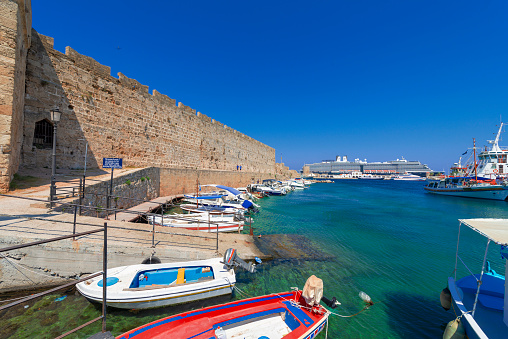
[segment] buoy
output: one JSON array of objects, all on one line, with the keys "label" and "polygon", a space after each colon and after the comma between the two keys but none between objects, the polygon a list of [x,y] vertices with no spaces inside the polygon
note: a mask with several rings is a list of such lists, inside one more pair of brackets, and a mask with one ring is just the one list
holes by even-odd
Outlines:
[{"label": "buoy", "polygon": [[143,260],[141,264],[160,264],[161,262],[161,261],[158,257],[154,256],[151,256]]},{"label": "buoy", "polygon": [[461,321],[460,322],[460,318],[456,318],[455,320],[450,321],[447,325],[443,335],[443,339],[461,339],[465,338],[465,332],[464,327]]},{"label": "buoy", "polygon": [[440,299],[441,305],[445,310],[449,310],[451,307],[451,294],[447,286],[442,291],[440,295]]}]

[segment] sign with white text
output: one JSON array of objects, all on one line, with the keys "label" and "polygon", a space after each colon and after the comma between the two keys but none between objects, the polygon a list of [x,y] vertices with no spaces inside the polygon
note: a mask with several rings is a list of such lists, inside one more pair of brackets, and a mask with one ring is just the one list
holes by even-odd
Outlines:
[{"label": "sign with white text", "polygon": [[120,169],[122,168],[122,158],[103,158],[103,166],[101,167],[105,168]]}]

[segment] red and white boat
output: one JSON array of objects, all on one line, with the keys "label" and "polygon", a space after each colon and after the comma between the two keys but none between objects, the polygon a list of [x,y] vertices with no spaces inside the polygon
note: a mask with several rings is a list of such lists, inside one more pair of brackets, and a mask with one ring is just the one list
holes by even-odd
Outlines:
[{"label": "red and white boat", "polygon": [[303,292],[299,290],[269,295],[247,299],[187,312],[161,319],[142,326],[120,335],[117,339],[167,338],[178,339],[242,339],[246,338],[265,339],[308,339],[315,338],[326,326],[330,312],[320,305],[318,295],[322,293],[322,281],[321,285],[321,292],[310,292],[312,296],[317,295],[310,300],[306,291],[308,282]]}]

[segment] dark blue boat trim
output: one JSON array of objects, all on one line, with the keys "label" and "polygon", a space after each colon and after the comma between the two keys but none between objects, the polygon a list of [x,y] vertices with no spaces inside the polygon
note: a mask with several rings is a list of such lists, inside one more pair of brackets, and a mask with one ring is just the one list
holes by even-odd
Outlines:
[{"label": "dark blue boat trim", "polygon": [[314,324],[314,321],[303,311],[299,308],[295,307],[290,301],[285,301],[283,302],[293,315],[303,323],[305,327],[308,327]]},{"label": "dark blue boat trim", "polygon": [[[260,302],[280,298],[285,298],[293,296],[293,293],[287,293],[285,294],[278,295],[262,298],[257,298],[253,300],[249,300],[231,304],[219,305],[219,306],[203,310],[196,311],[183,316],[179,315],[164,319],[162,319],[152,324],[148,324],[127,336],[122,336],[119,338],[132,338],[146,331],[156,327],[170,323],[174,321],[189,318],[218,310],[241,306]],[[204,333],[208,331],[202,332]]]},{"label": "dark blue boat trim", "polygon": [[322,331],[328,320],[327,318],[323,323],[318,326],[314,331],[304,338],[305,339],[313,339]]}]

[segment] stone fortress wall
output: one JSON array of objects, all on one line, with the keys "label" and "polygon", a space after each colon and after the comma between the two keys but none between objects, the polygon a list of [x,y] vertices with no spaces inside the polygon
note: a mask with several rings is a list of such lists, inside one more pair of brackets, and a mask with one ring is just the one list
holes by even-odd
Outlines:
[{"label": "stone fortress wall", "polygon": [[149,94],[148,87],[119,73],[117,78],[110,75],[110,67],[104,66],[89,57],[80,54],[67,46],[65,54],[53,49],[53,39],[39,34],[33,29],[31,46],[27,58],[25,107],[24,114],[22,157],[23,166],[39,167],[51,164],[51,149],[42,149],[34,146],[35,122],[50,118],[50,110],[56,106],[62,113],[62,121],[58,124],[57,155],[57,167],[68,168],[83,168],[86,141],[90,154],[88,166],[97,167],[101,165],[103,157],[124,157],[124,166],[143,167],[149,166],[203,169],[236,170],[236,165],[241,165],[243,170],[252,172],[275,173],[275,150],[189,107],[153,90],[153,94]]},{"label": "stone fortress wall", "polygon": [[66,47],[65,53],[55,50],[53,39],[39,34],[31,28],[31,0],[8,0],[1,3],[0,10],[0,191],[5,191],[14,173],[21,167],[34,168],[51,167],[52,148],[48,142],[42,146],[34,136],[36,126],[44,122],[47,134],[52,132],[53,125],[50,120],[50,111],[57,106],[62,113],[61,122],[57,124],[57,168],[67,168],[76,169],[84,167],[85,146],[88,142],[87,168],[101,167],[103,157],[118,157],[124,159],[124,167],[151,167],[205,170],[236,171],[238,166],[242,166],[242,171],[272,176],[276,174],[274,149],[227,126],[155,90],[150,94],[147,86],[118,72],[118,78],[112,76],[110,67],[102,65],[90,57],[78,53],[70,47]]},{"label": "stone fortress wall", "polygon": [[21,149],[23,137],[23,113],[25,89],[25,75],[27,51],[31,43],[31,0],[5,0],[0,2],[0,191],[5,191],[8,187],[9,182],[21,163]]}]

